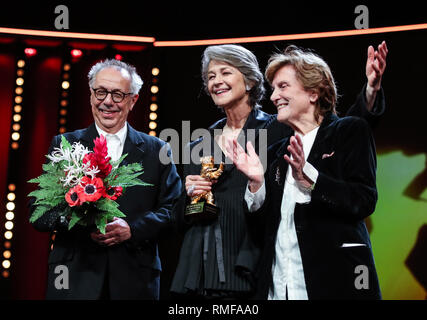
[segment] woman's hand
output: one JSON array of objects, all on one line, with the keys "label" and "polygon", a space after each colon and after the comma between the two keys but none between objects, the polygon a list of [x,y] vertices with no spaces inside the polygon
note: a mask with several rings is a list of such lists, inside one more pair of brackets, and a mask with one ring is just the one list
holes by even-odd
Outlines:
[{"label": "woman's hand", "polygon": [[303,170],[305,163],[305,157],[303,148],[303,144],[300,136],[296,135],[291,137],[290,144],[287,149],[291,153],[292,159],[288,155],[284,155],[284,159],[289,163],[292,169],[292,173],[294,178],[298,184],[304,188],[309,189],[313,185],[313,181],[312,181],[304,174]]},{"label": "woman's hand", "polygon": [[212,182],[207,179],[202,177],[199,175],[188,175],[185,180],[185,185],[187,193],[187,195],[191,197],[194,196],[202,194],[202,193],[211,191]]},{"label": "woman's hand", "polygon": [[376,91],[380,90],[381,84],[381,80],[385,70],[386,66],[386,61],[388,50],[385,40],[378,46],[378,51],[374,50],[373,46],[369,46],[368,51],[368,55],[366,65],[366,76],[368,81],[368,85],[372,87]]},{"label": "woman's hand", "polygon": [[376,97],[376,93],[380,90],[382,77],[384,73],[386,66],[386,58],[388,53],[388,49],[385,40],[378,47],[378,51],[375,51],[373,47],[369,45],[368,51],[368,55],[366,65],[366,75],[368,82],[366,89],[366,93],[367,107],[368,111],[372,111]]},{"label": "woman's hand", "polygon": [[247,154],[237,141],[238,140],[228,141],[226,148],[228,155],[233,162],[237,169],[247,176],[249,180],[249,188],[251,192],[255,193],[262,185],[264,181],[264,170],[263,166],[250,141],[247,144],[247,148],[248,152]]}]

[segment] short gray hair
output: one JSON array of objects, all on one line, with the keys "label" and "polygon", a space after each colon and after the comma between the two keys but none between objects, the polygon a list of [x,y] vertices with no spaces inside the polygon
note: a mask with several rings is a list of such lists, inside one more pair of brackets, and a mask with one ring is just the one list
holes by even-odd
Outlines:
[{"label": "short gray hair", "polygon": [[138,74],[135,67],[124,62],[114,59],[106,59],[106,60],[99,62],[92,66],[88,74],[89,85],[92,89],[95,81],[96,75],[102,70],[108,68],[113,68],[119,71],[123,70],[127,72],[130,78],[130,89],[132,94],[138,94],[143,84],[143,80],[141,78]]},{"label": "short gray hair", "polygon": [[227,63],[236,68],[242,73],[246,84],[252,86],[249,92],[249,102],[252,108],[260,108],[259,102],[261,101],[265,93],[263,73],[260,71],[258,62],[254,54],[247,49],[239,45],[226,44],[228,45],[220,45],[210,46],[206,48],[203,54],[202,59],[201,73],[205,91],[209,94],[208,89],[208,69],[209,63],[213,60],[219,61]]}]

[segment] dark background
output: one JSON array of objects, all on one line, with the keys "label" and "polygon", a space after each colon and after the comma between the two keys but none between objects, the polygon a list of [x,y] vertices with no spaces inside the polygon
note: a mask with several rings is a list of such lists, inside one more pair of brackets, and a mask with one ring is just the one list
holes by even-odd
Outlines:
[{"label": "dark background", "polygon": [[[91,65],[100,59],[113,56],[117,51],[110,42],[57,39],[53,45],[51,39],[37,46],[38,54],[29,60],[26,72],[23,119],[23,135],[17,156],[12,157],[9,149],[10,123],[14,83],[15,62],[25,46],[38,38],[0,35],[0,109],[2,115],[0,126],[0,202],[4,209],[7,176],[19,180],[14,233],[11,278],[0,280],[1,298],[24,299],[41,299],[44,293],[45,275],[49,240],[47,235],[36,232],[28,223],[26,195],[34,188],[25,182],[41,173],[41,164],[51,140],[58,130],[57,119],[62,64],[67,58],[70,47],[85,47],[82,59],[72,64],[69,114],[67,127],[69,131],[85,127],[92,121],[86,75]],[[70,19],[70,32],[75,32],[150,36],[159,40],[191,40],[304,33],[354,29],[355,7],[362,3],[308,2],[289,3],[285,1],[277,2],[182,2],[149,4],[141,1],[97,2],[63,1],[59,2],[21,3],[15,1],[0,10],[0,26],[54,31],[55,7],[60,4],[68,5]],[[401,149],[406,154],[427,153],[427,135],[425,130],[426,108],[425,92],[427,68],[426,50],[427,30],[380,34],[278,42],[247,43],[243,45],[255,53],[263,71],[270,55],[291,43],[313,49],[328,62],[336,79],[340,96],[338,109],[343,115],[361,89],[365,81],[366,52],[369,45],[377,46],[385,39],[390,50],[383,85],[386,95],[387,111],[374,131],[378,155]],[[200,59],[205,46],[183,47],[153,47],[149,44],[140,46],[133,51],[122,51],[125,61],[135,65],[145,82],[140,98],[128,121],[139,130],[147,132],[147,115],[150,101],[151,67],[160,67],[159,82],[158,132],[166,128],[173,128],[181,133],[181,121],[191,120],[191,130],[207,127],[223,116],[203,91],[200,74]],[[385,4],[363,2],[369,9],[369,28],[423,23],[427,20],[422,5],[405,1]],[[162,299],[168,299],[168,288],[175,269],[180,243],[180,235],[163,234],[160,247],[164,271],[162,277]],[[264,112],[276,113],[268,97],[271,92],[267,87],[267,98],[263,102]],[[426,182],[420,179],[417,189],[424,190]],[[4,213],[0,212],[1,229],[4,224]]]},{"label": "dark background", "polygon": [[181,40],[273,35],[354,29],[355,7],[362,4],[369,8],[370,16],[370,28],[398,25],[425,23],[425,9],[421,1],[404,1],[383,3],[378,1],[347,1],[339,3],[331,1],[273,1],[269,2],[229,1],[224,2],[202,1],[195,2],[189,1],[132,1],[126,0],[112,2],[75,1],[9,2],[1,9],[0,16],[1,26],[10,27],[49,30],[54,30],[55,9],[56,5],[67,5],[70,15],[70,32],[102,33],[147,36],[151,36],[159,40]]}]

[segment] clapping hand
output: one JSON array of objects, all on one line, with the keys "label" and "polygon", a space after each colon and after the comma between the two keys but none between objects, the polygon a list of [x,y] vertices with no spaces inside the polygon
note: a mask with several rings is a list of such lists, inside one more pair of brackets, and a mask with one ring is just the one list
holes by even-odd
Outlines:
[{"label": "clapping hand", "polygon": [[287,149],[291,153],[291,157],[285,154],[284,158],[290,165],[292,169],[292,173],[294,178],[300,186],[307,189],[311,187],[313,183],[308,177],[304,174],[303,169],[305,165],[305,157],[304,153],[302,140],[299,135],[295,135],[290,138],[290,143]]},{"label": "clapping hand", "polygon": [[368,46],[368,55],[366,65],[366,76],[368,80],[368,85],[376,91],[380,90],[381,84],[381,80],[385,70],[386,66],[386,58],[388,53],[388,49],[385,40],[378,46],[378,51],[374,50],[373,46]]},{"label": "clapping hand", "polygon": [[261,162],[253,147],[251,142],[247,142],[247,147],[248,153],[245,152],[238,142],[234,139],[233,141],[229,140],[226,146],[227,155],[233,162],[237,169],[247,176],[249,180],[249,188],[251,192],[255,193],[262,185],[264,181],[264,170]]}]

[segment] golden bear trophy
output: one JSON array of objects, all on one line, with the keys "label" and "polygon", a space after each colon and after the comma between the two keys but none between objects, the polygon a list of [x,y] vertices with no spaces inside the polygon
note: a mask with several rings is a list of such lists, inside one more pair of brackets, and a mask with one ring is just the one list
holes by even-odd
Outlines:
[{"label": "golden bear trophy", "polygon": [[[186,208],[185,216],[193,221],[208,220],[212,219],[217,218],[219,212],[219,208],[215,205],[213,196],[212,191],[206,191],[202,193],[191,197],[191,202]],[[223,172],[224,166],[223,162],[220,163],[219,168],[215,168],[214,163],[214,156],[205,156],[200,159],[202,166],[200,176],[207,179],[211,181],[216,180],[220,177]]]}]

